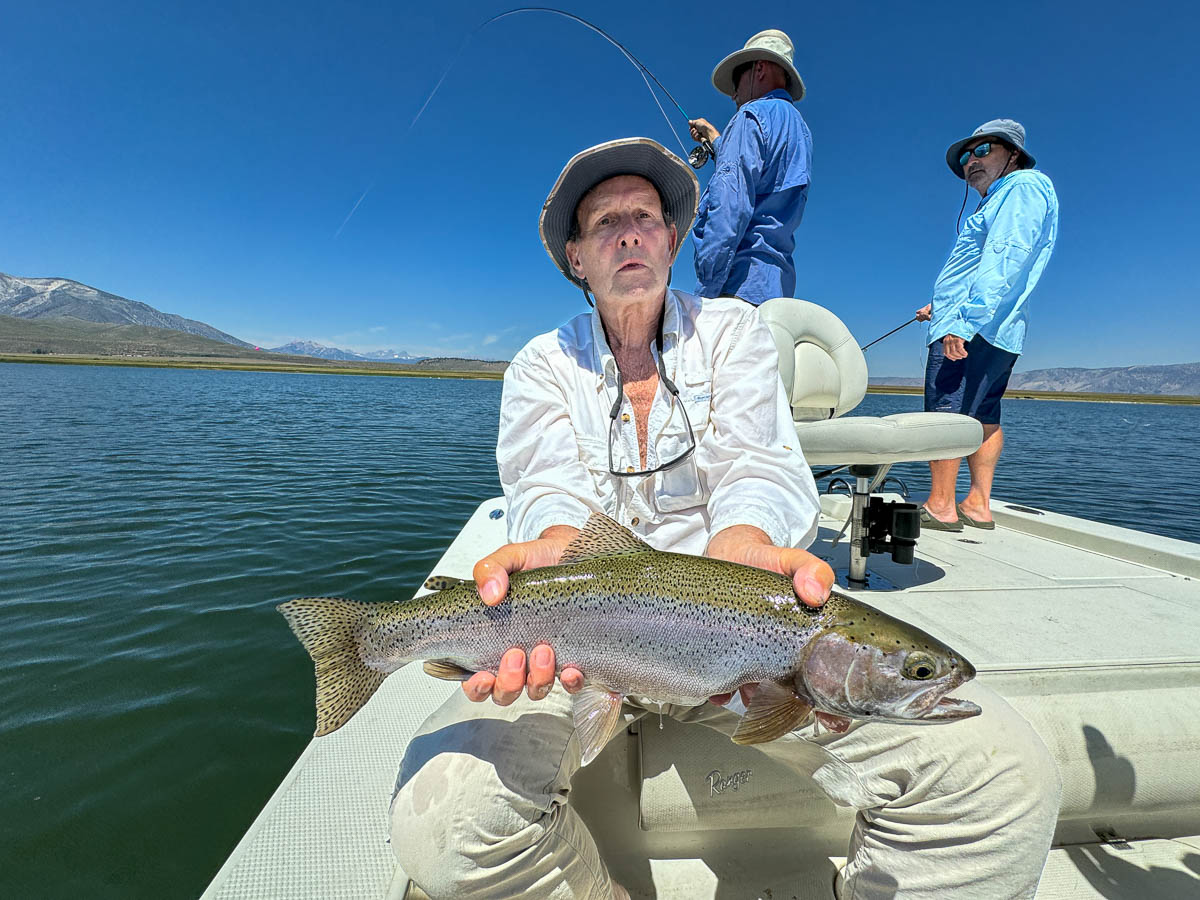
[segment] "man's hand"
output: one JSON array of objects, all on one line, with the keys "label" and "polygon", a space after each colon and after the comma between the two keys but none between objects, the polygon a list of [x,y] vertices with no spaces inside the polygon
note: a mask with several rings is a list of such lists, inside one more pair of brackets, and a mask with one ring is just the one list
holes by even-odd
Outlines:
[{"label": "man's hand", "polygon": [[[502,658],[498,673],[479,672],[463,683],[464,694],[474,702],[481,702],[490,696],[497,705],[508,706],[526,689],[530,700],[541,700],[548,694],[554,682],[556,665],[553,648],[545,644],[540,644],[533,649],[527,662],[525,652],[519,648],[509,649]],[[489,606],[500,604],[507,593],[510,573],[557,564],[563,552],[580,530],[569,526],[554,526],[543,531],[538,540],[505,545],[475,564],[473,575],[482,601]],[[570,694],[583,688],[583,675],[577,668],[564,668],[559,680]]]},{"label": "man's hand", "polygon": [[717,140],[720,136],[720,132],[704,118],[698,118],[694,120],[689,120],[690,133],[693,139],[698,141],[702,140],[706,140],[711,143]]},{"label": "man's hand", "polygon": [[918,322],[923,322],[931,320],[932,308],[932,304],[930,303],[916,311],[915,317]]},{"label": "man's hand", "polygon": [[944,355],[948,360],[955,361],[966,359],[968,355],[966,347],[966,343],[961,337],[954,335],[946,335],[943,339],[943,349]]},{"label": "man's hand", "polygon": [[724,529],[710,539],[705,555],[714,558],[770,570],[791,578],[797,597],[810,607],[818,607],[824,604],[835,580],[833,571],[827,563],[802,549],[774,546],[765,532],[753,526],[739,525]]}]

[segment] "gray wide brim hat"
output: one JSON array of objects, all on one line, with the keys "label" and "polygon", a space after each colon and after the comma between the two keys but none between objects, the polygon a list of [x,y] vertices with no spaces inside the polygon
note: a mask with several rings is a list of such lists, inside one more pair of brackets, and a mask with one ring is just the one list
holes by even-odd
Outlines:
[{"label": "gray wide brim hat", "polygon": [[965,146],[981,137],[990,137],[1004,140],[1018,150],[1022,168],[1032,168],[1037,161],[1024,147],[1026,134],[1024,128],[1020,123],[1010,119],[993,119],[976,128],[972,135],[951,144],[946,153],[946,161],[951,170],[960,179],[964,178],[963,168],[958,161]]},{"label": "gray wide brim hat", "polygon": [[665,213],[676,226],[678,239],[673,260],[677,255],[696,217],[699,195],[699,182],[688,164],[654,140],[642,136],[609,141],[581,151],[566,164],[544,203],[539,222],[539,232],[545,249],[564,276],[579,287],[583,284],[575,275],[566,256],[565,246],[574,224],[577,207],[585,194],[602,181],[622,175],[640,176],[651,182],[659,193]]},{"label": "gray wide brim hat", "polygon": [[791,95],[793,102],[801,100],[805,94],[805,84],[793,64],[794,50],[792,42],[786,33],[775,29],[768,29],[752,36],[741,49],[724,58],[715,68],[712,74],[712,81],[717,90],[732,98],[736,88],[733,79],[733,71],[742,64],[758,60],[767,60],[783,68],[788,77],[787,89]]}]

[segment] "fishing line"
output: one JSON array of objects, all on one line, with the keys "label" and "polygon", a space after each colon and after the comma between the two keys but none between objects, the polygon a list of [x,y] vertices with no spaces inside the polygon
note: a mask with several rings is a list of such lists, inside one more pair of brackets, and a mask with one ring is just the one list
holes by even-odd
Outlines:
[{"label": "fishing line", "polygon": [[[522,13],[541,12],[558,15],[579,23],[612,43],[638,71],[674,137],[694,168],[700,168],[716,153],[708,139],[701,139],[700,146],[689,152],[679,135],[650,83],[651,79],[686,120],[690,118],[678,102],[652,72],[622,44],[598,26],[574,14],[559,9],[546,7],[521,7],[502,12],[487,19],[467,34],[431,91],[398,141],[403,143],[442,85],[450,71],[457,62],[474,36],[488,25],[506,17]],[[374,186],[374,181],[363,192],[333,236],[336,239]]]}]

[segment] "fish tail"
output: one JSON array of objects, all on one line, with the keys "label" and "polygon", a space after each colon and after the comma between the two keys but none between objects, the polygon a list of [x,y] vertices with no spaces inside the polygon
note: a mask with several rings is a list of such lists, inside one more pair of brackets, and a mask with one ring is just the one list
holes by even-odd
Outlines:
[{"label": "fish tail", "polygon": [[293,631],[313,660],[316,679],[316,736],[322,736],[340,728],[369,700],[388,674],[368,667],[359,655],[356,629],[362,619],[370,613],[370,605],[340,598],[301,598],[280,604],[277,608],[285,617]]}]

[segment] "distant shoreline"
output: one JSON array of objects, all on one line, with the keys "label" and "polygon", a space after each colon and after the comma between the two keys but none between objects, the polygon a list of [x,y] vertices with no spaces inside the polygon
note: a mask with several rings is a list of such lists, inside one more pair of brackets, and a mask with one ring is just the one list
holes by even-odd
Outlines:
[{"label": "distant shoreline", "polygon": [[[1200,396],[1188,395],[1175,395],[1087,392],[1053,391],[1031,390],[1009,388],[1003,396],[1007,399],[1027,399],[1040,400],[1127,403],[1170,405],[1200,405]],[[922,386],[896,385],[870,385],[867,393],[876,394],[898,394],[923,395],[924,390]]]},{"label": "distant shoreline", "polygon": [[[0,362],[84,365],[270,372],[279,373],[408,377],[453,378],[473,380],[501,380],[504,372],[441,370],[378,362],[361,367],[350,362],[317,360],[289,362],[248,359],[222,359],[198,357],[111,357],[44,354],[0,354]],[[1010,388],[1004,396],[1011,399],[1127,403],[1167,405],[1200,405],[1200,396],[1027,390]],[[867,394],[923,395],[922,386],[894,385],[869,385]]]},{"label": "distant shoreline", "polygon": [[248,371],[279,373],[405,377],[455,378],[473,380],[501,380],[504,372],[448,370],[384,363],[361,366],[342,361],[307,360],[298,357],[295,363],[253,359],[188,357],[111,357],[46,354],[14,354],[0,353],[0,362],[111,366],[153,368]]}]

